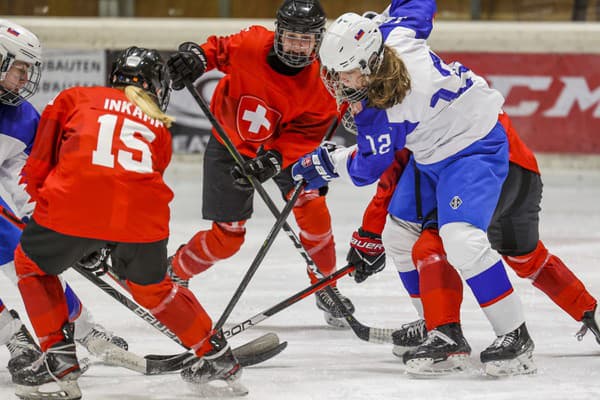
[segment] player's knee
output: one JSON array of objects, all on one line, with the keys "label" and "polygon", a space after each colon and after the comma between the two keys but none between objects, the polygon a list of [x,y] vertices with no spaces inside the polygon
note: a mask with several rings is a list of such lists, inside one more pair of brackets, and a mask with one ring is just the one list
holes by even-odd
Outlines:
[{"label": "player's knee", "polygon": [[14,257],[15,271],[16,274],[19,279],[23,277],[37,275],[44,275],[49,274],[43,270],[32,260],[25,254],[21,246],[22,245],[18,245],[15,251]]},{"label": "player's knee", "polygon": [[413,263],[418,268],[420,264],[429,259],[434,258],[440,259],[445,256],[442,240],[438,233],[437,229],[425,229],[413,246],[412,253]]},{"label": "player's knee", "polygon": [[536,276],[538,272],[544,265],[549,255],[549,253],[541,241],[538,241],[536,248],[533,251],[523,255],[503,255],[504,260],[515,272],[519,277],[526,278],[530,278]]},{"label": "player's knee", "polygon": [[168,299],[173,296],[175,291],[177,288],[170,279],[164,279],[160,281],[161,282],[144,285],[129,281],[127,282],[134,300],[143,307],[149,310],[155,310],[162,304],[170,300]]},{"label": "player's knee", "polygon": [[244,225],[246,221],[242,221],[238,222],[223,222],[213,223],[213,227],[211,232],[214,235],[207,235],[207,243],[209,251],[218,259],[224,259],[232,256],[238,252],[245,240],[245,236],[246,230]]},{"label": "player's knee", "polygon": [[498,262],[500,258],[496,253],[492,251],[486,233],[482,230],[470,224],[462,222],[456,222],[443,225],[439,232],[447,257],[449,263],[459,270],[466,279],[483,271]]},{"label": "player's knee", "polygon": [[307,192],[303,192],[293,209],[294,216],[300,229],[305,232],[318,234],[327,232],[331,230],[331,219],[329,211],[327,207],[325,197],[317,195],[319,193],[315,191],[311,191]]}]

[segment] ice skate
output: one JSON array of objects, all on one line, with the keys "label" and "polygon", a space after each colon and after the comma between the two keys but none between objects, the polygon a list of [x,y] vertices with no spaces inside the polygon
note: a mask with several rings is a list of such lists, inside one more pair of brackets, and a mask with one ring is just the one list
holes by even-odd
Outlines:
[{"label": "ice skate", "polygon": [[14,373],[12,379],[16,387],[15,394],[20,398],[26,400],[43,400],[47,399],[76,400],[82,397],[77,381],[81,373],[76,354],[73,336],[73,323],[66,323],[62,330],[65,339],[53,345],[37,360],[33,364]]},{"label": "ice skate", "polygon": [[427,331],[424,319],[420,319],[403,325],[400,329],[396,330],[392,333],[392,337],[394,345],[392,352],[396,357],[402,358],[407,351],[412,350],[424,343],[427,338]]},{"label": "ice skate", "polygon": [[229,345],[220,333],[212,336],[210,340],[213,345],[213,350],[202,357],[197,359],[191,366],[184,368],[181,372],[182,379],[190,384],[194,391],[205,397],[217,397],[240,396],[248,394],[248,390],[239,381],[242,374],[242,369],[240,364],[233,354]]},{"label": "ice skate", "polygon": [[117,348],[127,351],[128,349],[128,344],[123,338],[113,334],[100,325],[95,324],[83,338],[77,340],[91,355],[102,358],[107,351]]},{"label": "ice skate", "polygon": [[176,254],[180,251],[183,246],[183,245],[179,247],[179,248],[175,254],[169,257],[168,258],[167,274],[175,284],[177,284],[180,286],[187,288],[189,287],[189,279],[185,279],[180,277],[174,272],[173,267],[173,261]]},{"label": "ice skate", "polygon": [[581,329],[577,332],[576,337],[580,342],[589,329],[594,335],[598,344],[600,344],[600,312],[597,305],[594,310],[585,312],[581,322],[583,323]]},{"label": "ice skate", "polygon": [[344,317],[344,316],[353,313],[355,309],[353,304],[350,299],[343,295],[341,293],[337,287],[331,287],[331,288],[346,307],[346,311],[340,311],[325,289],[320,290],[315,293],[316,303],[317,307],[324,312],[324,318],[327,324],[336,328],[346,329],[350,327]]},{"label": "ice skate", "polygon": [[406,365],[406,371],[410,374],[417,376],[426,376],[445,375],[465,371],[468,367],[468,359],[471,353],[471,349],[462,332],[460,324],[456,323],[450,323],[434,329],[428,333],[425,342],[413,350],[410,350],[404,354],[403,360]]},{"label": "ice skate", "polygon": [[493,343],[480,354],[481,361],[484,365],[484,369],[485,373],[491,376],[504,376],[524,374],[532,374],[536,372],[537,368],[534,362],[533,357],[534,344],[528,332],[524,322],[520,327],[509,333],[498,337]]},{"label": "ice skate", "polygon": [[25,367],[30,366],[35,361],[40,358],[42,354],[39,347],[29,332],[25,325],[21,323],[18,313],[13,310],[9,310],[10,313],[14,320],[21,324],[21,326],[17,332],[11,337],[6,345],[10,353],[11,358],[8,363],[8,369],[11,375]]}]

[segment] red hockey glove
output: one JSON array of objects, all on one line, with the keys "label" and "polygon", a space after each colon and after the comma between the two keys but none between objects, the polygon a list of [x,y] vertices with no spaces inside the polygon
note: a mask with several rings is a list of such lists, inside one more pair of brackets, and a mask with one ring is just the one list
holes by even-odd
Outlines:
[{"label": "red hockey glove", "polygon": [[381,240],[381,236],[370,232],[364,231],[360,228],[354,232],[350,244],[351,247],[347,255],[346,260],[355,267],[355,271],[351,274],[357,283],[361,283],[373,274],[379,272],[385,268],[385,250]]}]

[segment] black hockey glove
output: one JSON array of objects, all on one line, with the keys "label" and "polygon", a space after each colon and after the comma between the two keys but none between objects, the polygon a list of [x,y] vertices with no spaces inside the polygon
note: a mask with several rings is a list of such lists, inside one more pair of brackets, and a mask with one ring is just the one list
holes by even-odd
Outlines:
[{"label": "black hockey glove", "polygon": [[365,231],[360,228],[354,232],[350,244],[351,247],[346,258],[347,262],[355,267],[355,271],[351,274],[357,283],[361,283],[373,274],[379,272],[385,268],[385,250],[380,235]]},{"label": "black hockey glove", "polygon": [[85,256],[80,260],[76,264],[76,265],[94,273],[97,276],[101,276],[107,272],[108,266],[106,262],[111,250],[107,248],[103,248]]},{"label": "black hockey glove", "polygon": [[167,68],[169,76],[172,81],[172,88],[179,91],[185,87],[185,82],[193,82],[201,76],[205,72],[207,65],[206,57],[201,47],[192,42],[185,42],[180,45],[177,53],[172,54],[167,61]]},{"label": "black hockey glove", "polygon": [[244,187],[252,186],[246,175],[254,176],[256,178],[262,183],[281,172],[282,156],[277,150],[269,150],[252,159],[245,161],[242,167],[236,164],[231,170],[231,175],[233,176],[235,184]]}]

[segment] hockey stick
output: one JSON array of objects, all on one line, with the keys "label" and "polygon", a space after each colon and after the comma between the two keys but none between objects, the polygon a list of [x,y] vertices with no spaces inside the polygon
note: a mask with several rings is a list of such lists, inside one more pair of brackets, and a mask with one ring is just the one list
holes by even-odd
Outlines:
[{"label": "hockey stick", "polygon": [[[230,328],[222,331],[226,339],[234,336],[258,324],[268,318],[285,309],[319,290],[329,285],[355,270],[354,266],[348,265],[343,268],[326,277],[323,278],[313,284],[271,307],[249,318],[242,322],[235,325]],[[167,359],[180,355],[147,355],[146,357],[156,360]]]},{"label": "hockey stick", "polygon": [[[330,286],[325,288],[327,294],[330,296],[338,308],[345,314],[344,317],[357,337],[363,340],[376,343],[393,343],[392,333],[396,330],[392,329],[375,328],[364,325],[352,315]],[[224,144],[228,151],[239,166],[243,165],[244,159],[230,139],[219,122],[211,111],[208,105],[191,82],[185,82],[186,87],[197,103],[215,130],[217,134]],[[299,239],[287,222],[284,222],[283,229],[307,264],[309,269],[319,278],[325,277],[318,269],[310,256],[302,245]],[[253,176],[247,174],[247,178],[263,200],[273,215],[278,219],[281,215],[275,204],[260,182]]]},{"label": "hockey stick", "polygon": [[[133,353],[124,351],[112,351],[107,356],[124,367],[148,375],[152,375],[179,370],[196,357],[193,353],[187,352],[172,356],[167,359],[156,360],[151,357],[143,358]],[[163,334],[184,347],[179,338],[152,315],[142,307],[89,270],[75,264],[74,269],[96,286],[119,302]],[[271,333],[258,338],[232,350],[242,366],[248,366],[256,364],[271,358],[280,353],[287,346],[287,342],[279,343],[278,337]]]}]

